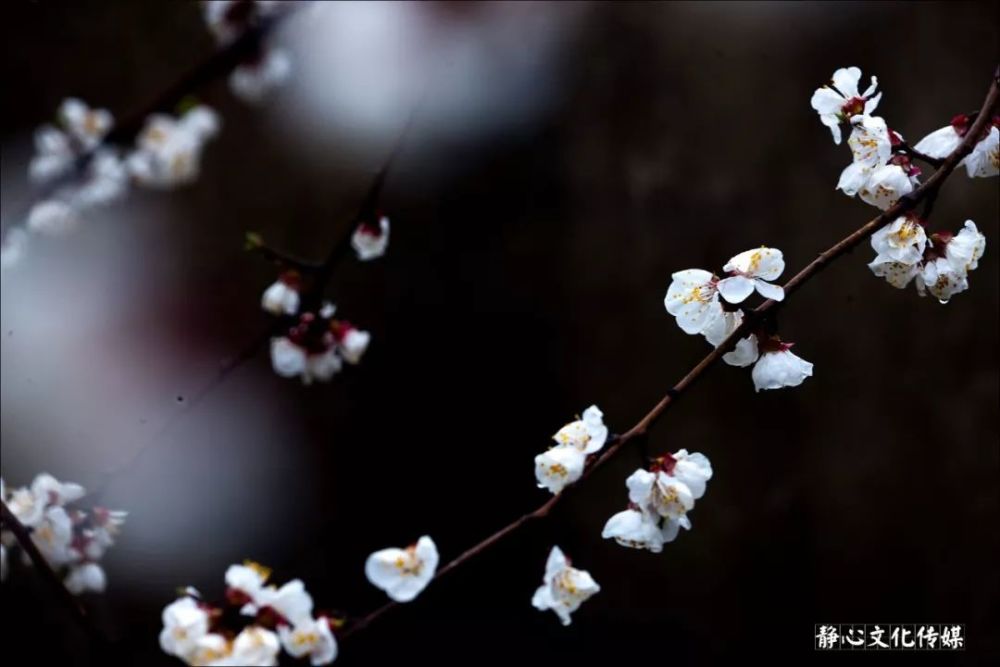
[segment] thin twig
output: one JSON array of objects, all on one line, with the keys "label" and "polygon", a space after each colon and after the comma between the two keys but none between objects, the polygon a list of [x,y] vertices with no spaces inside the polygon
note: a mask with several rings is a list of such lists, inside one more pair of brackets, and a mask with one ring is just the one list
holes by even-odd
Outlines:
[{"label": "thin twig", "polygon": [[944,162],[944,158],[936,158],[916,150],[904,141],[894,147],[895,152],[902,151],[907,153],[912,158],[918,159],[927,163],[936,168],[939,168]]},{"label": "thin twig", "polygon": [[[709,353],[672,387],[656,405],[629,430],[618,436],[612,436],[603,452],[588,465],[579,479],[566,490],[577,488],[596,470],[612,459],[627,444],[646,435],[648,431],[686,391],[727,353],[766,315],[771,315],[784,305],[792,294],[836,259],[844,255],[869,238],[875,231],[927,198],[935,197],[939,189],[961,160],[971,152],[977,138],[984,129],[1000,96],[1000,67],[998,67],[978,118],[955,151],[940,163],[940,167],[925,183],[891,207],[822,253],[784,284],[785,300],[780,303],[769,299],[749,313],[742,323],[716,348]],[[565,494],[565,490],[548,500],[535,510],[527,513],[467,550],[438,570],[433,580],[438,580],[532,521],[546,517]],[[338,636],[344,639],[366,628],[390,611],[400,606],[396,601],[391,601],[353,622]]]}]

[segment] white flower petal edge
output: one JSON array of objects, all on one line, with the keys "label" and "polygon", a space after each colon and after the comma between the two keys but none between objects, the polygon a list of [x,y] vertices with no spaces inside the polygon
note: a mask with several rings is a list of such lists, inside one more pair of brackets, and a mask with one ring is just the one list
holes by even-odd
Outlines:
[{"label": "white flower petal edge", "polygon": [[600,591],[600,587],[588,572],[571,567],[569,561],[558,546],[554,546],[549,554],[542,586],[537,589],[532,599],[532,605],[540,611],[551,610],[555,612],[564,626],[571,624],[571,614],[579,609],[582,603]]},{"label": "white flower petal edge", "polygon": [[914,150],[932,157],[941,159],[945,158],[953,152],[961,142],[962,138],[954,126],[949,125],[938,129],[924,137],[914,146]]},{"label": "white flower petal edge", "polygon": [[411,601],[427,586],[434,577],[439,560],[439,555],[433,540],[428,536],[422,536],[416,543],[404,549],[394,548],[385,549],[372,553],[366,561],[365,573],[370,583],[386,592],[392,600],[403,603]]},{"label": "white flower petal edge", "polygon": [[367,224],[359,224],[352,235],[351,243],[360,261],[370,261],[385,255],[389,241],[390,222],[388,217],[382,216],[378,222],[378,228],[374,229]]},{"label": "white flower petal edge", "polygon": [[318,666],[330,664],[336,659],[338,652],[338,645],[330,627],[329,621],[324,617],[301,623],[293,628],[288,626],[280,626],[278,632],[283,647],[293,658],[301,658],[309,655],[312,666]]},{"label": "white flower petal edge", "polygon": [[583,451],[572,445],[560,445],[551,448],[545,452],[535,457],[535,471],[538,488],[545,488],[553,494],[558,494],[568,485],[574,483],[582,476],[586,460],[586,455]]},{"label": "white flower petal edge", "polygon": [[586,454],[595,453],[604,447],[608,434],[608,428],[603,422],[603,413],[596,405],[592,405],[583,412],[582,418],[564,426],[553,436],[553,440],[559,445],[573,446]]},{"label": "white flower petal edge", "polygon": [[752,377],[756,391],[798,386],[808,377],[813,375],[813,364],[802,359],[787,349],[782,350],[764,352],[755,365],[752,372]]}]

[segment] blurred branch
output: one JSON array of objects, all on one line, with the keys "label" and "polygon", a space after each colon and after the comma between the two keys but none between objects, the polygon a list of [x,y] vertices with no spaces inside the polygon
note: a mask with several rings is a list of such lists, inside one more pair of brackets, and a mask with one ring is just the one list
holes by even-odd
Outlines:
[{"label": "blurred branch", "polygon": [[[785,300],[780,302],[768,300],[747,314],[742,323],[717,347],[709,353],[675,384],[651,410],[630,429],[621,435],[612,436],[605,450],[590,462],[579,479],[560,494],[555,495],[536,509],[527,513],[464,552],[438,570],[434,578],[438,580],[534,520],[545,518],[565,495],[566,490],[578,488],[591,474],[609,461],[626,445],[645,436],[648,431],[685,392],[726,354],[763,318],[771,316],[787,303],[790,296],[836,259],[846,254],[865,241],[876,231],[923,201],[933,201],[942,185],[961,160],[970,153],[987,124],[1000,96],[1000,67],[998,67],[977,119],[954,152],[941,162],[940,167],[925,183],[855,231],[823,252],[803,269],[784,284]],[[343,639],[363,630],[401,604],[391,600],[367,615],[354,621],[339,635]]]},{"label": "blurred branch", "polygon": [[30,559],[36,569],[48,583],[60,599],[63,605],[67,607],[78,624],[95,644],[102,647],[108,644],[107,640],[94,623],[79,599],[68,590],[62,580],[39,550],[32,538],[29,531],[12,512],[4,501],[0,500],[0,519],[4,530],[9,530],[14,536],[20,546]]}]

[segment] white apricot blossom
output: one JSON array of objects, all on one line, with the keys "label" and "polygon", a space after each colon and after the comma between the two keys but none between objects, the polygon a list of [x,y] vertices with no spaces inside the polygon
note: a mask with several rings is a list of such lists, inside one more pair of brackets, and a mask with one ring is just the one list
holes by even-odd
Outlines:
[{"label": "white apricot blossom", "polygon": [[2,242],[0,242],[0,268],[5,269],[10,269],[19,263],[26,250],[28,242],[28,235],[23,229],[16,227],[11,227],[3,232]]},{"label": "white apricot blossom", "polygon": [[286,271],[281,274],[276,282],[269,286],[262,295],[262,309],[274,315],[295,315],[298,311],[300,299],[299,294],[301,283],[301,278],[297,271]]},{"label": "white apricot blossom", "polygon": [[678,325],[686,334],[699,334],[720,313],[718,290],[718,278],[711,272],[699,269],[689,269],[673,273],[672,280],[664,300],[666,311],[675,317]]},{"label": "white apricot blossom", "polygon": [[548,557],[542,586],[537,589],[532,599],[532,603],[535,608],[542,611],[550,609],[556,613],[564,626],[571,623],[571,614],[580,608],[582,603],[600,591],[600,587],[588,572],[571,567],[570,563],[558,546],[554,546]]},{"label": "white apricot blossom", "polygon": [[271,339],[270,352],[273,370],[282,377],[296,377],[305,373],[307,362],[306,349],[294,343],[287,337],[276,337]]},{"label": "white apricot blossom", "polygon": [[371,341],[371,336],[369,332],[358,329],[348,322],[337,322],[331,326],[337,345],[337,350],[345,362],[354,365],[359,364]]},{"label": "white apricot blossom", "polygon": [[665,541],[663,532],[656,521],[646,513],[633,509],[627,509],[612,516],[606,523],[602,531],[602,539],[614,539],[618,544],[631,548],[648,550],[654,553],[661,553]]},{"label": "white apricot blossom", "polygon": [[741,303],[755,290],[765,298],[780,301],[785,297],[782,286],[773,285],[769,282],[777,279],[785,269],[782,251],[762,246],[757,249],[745,251],[733,257],[723,266],[723,270],[730,273],[730,277],[720,280],[717,286],[719,294],[728,302],[734,304]]},{"label": "white apricot blossom", "polygon": [[29,230],[40,233],[54,235],[63,234],[75,228],[80,220],[76,210],[66,202],[56,199],[47,199],[34,204],[28,213],[27,226]]},{"label": "white apricot blossom", "polygon": [[903,215],[874,233],[871,238],[871,244],[877,255],[875,263],[882,264],[888,262],[893,262],[910,265],[920,262],[927,246],[927,237],[922,222],[913,215]]},{"label": "white apricot blossom", "polygon": [[404,603],[413,600],[433,579],[439,560],[439,555],[433,540],[428,536],[423,536],[414,544],[404,549],[389,548],[374,552],[368,557],[365,567],[365,573],[370,583],[386,592],[393,601]]},{"label": "white apricot blossom", "polygon": [[34,528],[31,534],[32,541],[47,561],[54,567],[58,568],[66,565],[75,559],[75,554],[72,548],[73,532],[73,522],[63,507],[59,506],[50,506],[45,512],[41,522]]},{"label": "white apricot blossom", "polygon": [[975,223],[971,220],[967,220],[958,234],[951,238],[945,247],[945,256],[956,270],[967,273],[977,268],[979,259],[984,255],[986,238],[978,229]]},{"label": "white apricot blossom", "polygon": [[890,285],[898,289],[903,289],[922,271],[922,263],[908,264],[890,260],[886,260],[883,255],[878,255],[868,266],[876,277],[884,278]]},{"label": "white apricot blossom", "polygon": [[943,159],[947,157],[958,148],[968,127],[967,123],[957,125],[953,123],[932,132],[923,138],[914,146],[914,150],[934,158]]},{"label": "white apricot blossom", "polygon": [[914,188],[913,182],[908,174],[901,166],[894,164],[884,164],[873,169],[868,180],[858,192],[859,197],[865,202],[882,210],[887,210],[897,202],[899,198],[912,192]]},{"label": "white apricot blossom", "polygon": [[680,520],[694,507],[694,497],[688,486],[672,475],[668,475],[661,470],[656,472],[638,469],[625,481],[629,491],[629,500],[644,512],[650,515]]},{"label": "white apricot blossom", "polygon": [[943,304],[947,303],[951,297],[968,289],[968,282],[966,273],[958,269],[944,257],[938,257],[926,263],[916,277],[915,282],[918,293],[924,297],[928,292]]},{"label": "white apricot blossom", "polygon": [[236,637],[232,644],[231,651],[222,664],[236,665],[250,667],[276,667],[278,663],[278,655],[281,649],[281,645],[278,636],[272,631],[262,627],[252,625],[242,630]]},{"label": "white apricot blossom", "polygon": [[752,376],[756,391],[799,386],[807,377],[811,377],[813,373],[813,364],[802,359],[789,350],[793,344],[771,341],[761,355],[753,369]]},{"label": "white apricot blossom", "polygon": [[848,143],[853,155],[853,161],[841,174],[837,187],[849,196],[853,196],[864,187],[876,167],[889,161],[892,153],[889,131],[884,119],[872,116],[857,116],[851,119],[853,128]]},{"label": "white apricot blossom", "polygon": [[369,261],[383,256],[387,249],[389,241],[390,222],[388,217],[380,216],[377,226],[362,222],[356,228],[352,235],[351,242],[353,248],[361,261]]},{"label": "white apricot blossom", "polygon": [[574,447],[586,454],[593,454],[603,448],[608,436],[608,428],[603,422],[603,413],[596,405],[592,405],[583,412],[582,418],[574,421],[564,426],[553,436],[553,440],[559,445],[566,445]]},{"label": "white apricot blossom", "polygon": [[234,564],[227,569],[224,577],[227,588],[227,599],[241,606],[240,613],[246,615],[255,616],[258,612],[262,594],[270,574],[270,570],[253,561],[246,561],[240,565]]},{"label": "white apricot blossom", "polygon": [[206,106],[200,105],[187,110],[179,119],[163,114],[153,114],[148,117],[144,128],[136,140],[137,149],[127,158],[127,166],[134,179],[142,185],[158,188],[169,188],[195,181],[200,172],[201,153],[206,142],[218,133],[219,121],[217,114]]},{"label": "white apricot blossom", "polygon": [[284,625],[278,627],[278,634],[285,651],[295,658],[302,658],[308,656],[312,665],[317,666],[330,664],[336,659],[338,652],[338,645],[327,618],[323,616],[297,624],[294,628]]},{"label": "white apricot blossom", "polygon": [[262,588],[254,601],[259,608],[270,608],[284,621],[293,626],[304,622],[312,618],[313,602],[311,595],[306,591],[304,584],[301,580],[296,579],[286,583],[280,587],[272,585]]},{"label": "white apricot blossom", "polygon": [[581,450],[573,446],[565,445],[558,445],[535,457],[535,472],[538,487],[547,489],[551,494],[558,494],[567,486],[579,480],[584,470],[587,455]]},{"label": "white apricot blossom", "polygon": [[834,73],[830,84],[816,90],[811,99],[811,106],[819,115],[821,122],[829,128],[836,144],[840,144],[841,140],[840,125],[859,115],[869,115],[876,109],[881,98],[881,93],[877,93],[877,77],[871,76],[871,84],[863,93],[859,93],[858,85],[861,78],[861,71],[858,67],[839,68]]},{"label": "white apricot blossom", "polygon": [[162,612],[163,628],[159,636],[160,647],[166,653],[187,660],[196,651],[198,642],[208,634],[210,620],[208,611],[196,600],[189,596],[185,596],[168,605]]},{"label": "white apricot blossom", "polygon": [[99,564],[92,562],[87,562],[72,567],[64,580],[64,584],[69,591],[75,595],[79,595],[85,592],[103,592],[107,584],[106,575],[103,569]]},{"label": "white apricot blossom", "polygon": [[971,153],[963,160],[969,177],[988,177],[997,176],[1000,171],[1000,129],[993,125],[990,129],[986,138],[976,144]]},{"label": "white apricot blossom", "polygon": [[59,119],[71,137],[82,145],[84,149],[89,150],[97,146],[113,127],[113,115],[105,109],[93,109],[81,100],[74,98],[69,98],[63,101],[59,111]]},{"label": "white apricot blossom", "polygon": [[[743,310],[727,311],[721,310],[717,315],[702,332],[708,343],[716,347],[720,345],[742,324],[744,317]],[[753,333],[748,336],[740,339],[732,351],[725,354],[722,358],[729,365],[740,367],[745,367],[755,362],[759,356],[756,336]]]},{"label": "white apricot blossom", "polygon": [[236,67],[230,75],[229,82],[230,90],[238,97],[245,102],[256,103],[262,100],[270,91],[284,83],[290,77],[292,66],[292,61],[287,51],[280,49],[268,49],[258,61],[242,64]]}]

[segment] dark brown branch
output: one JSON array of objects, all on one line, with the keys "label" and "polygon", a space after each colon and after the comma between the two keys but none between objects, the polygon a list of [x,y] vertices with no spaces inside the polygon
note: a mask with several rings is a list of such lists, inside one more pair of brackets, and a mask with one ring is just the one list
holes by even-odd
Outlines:
[{"label": "dark brown branch", "polygon": [[920,152],[909,146],[909,144],[905,142],[901,142],[892,149],[896,152],[904,152],[912,158],[918,159],[938,169],[944,162],[944,158],[936,158]]},{"label": "dark brown branch", "polygon": [[[998,67],[978,118],[955,151],[941,162],[940,168],[923,184],[907,196],[822,253],[784,285],[785,300],[781,302],[768,300],[749,313],[740,326],[735,330],[716,348],[709,353],[672,387],[656,405],[630,429],[619,436],[612,436],[603,452],[591,462],[579,479],[560,494],[555,495],[535,510],[527,513],[464,552],[441,568],[434,577],[435,582],[533,520],[546,517],[568,490],[577,488],[596,470],[612,459],[625,445],[646,435],[648,431],[685,392],[727,353],[764,317],[771,315],[784,305],[792,294],[836,259],[846,254],[866,240],[877,230],[923,201],[936,196],[939,189],[961,160],[970,153],[987,124],[1000,96],[1000,67]],[[391,601],[352,623],[338,636],[344,639],[366,628],[390,611],[400,606],[398,602]]]},{"label": "dark brown branch", "polygon": [[71,593],[65,586],[62,580],[42,554],[32,539],[29,531],[10,510],[6,503],[0,500],[0,515],[4,529],[12,533],[20,546],[28,556],[32,562],[36,571],[40,573],[62,602],[69,610],[77,623],[82,628],[89,638],[99,645],[107,645],[107,640],[94,624],[88,613],[78,598]]}]

